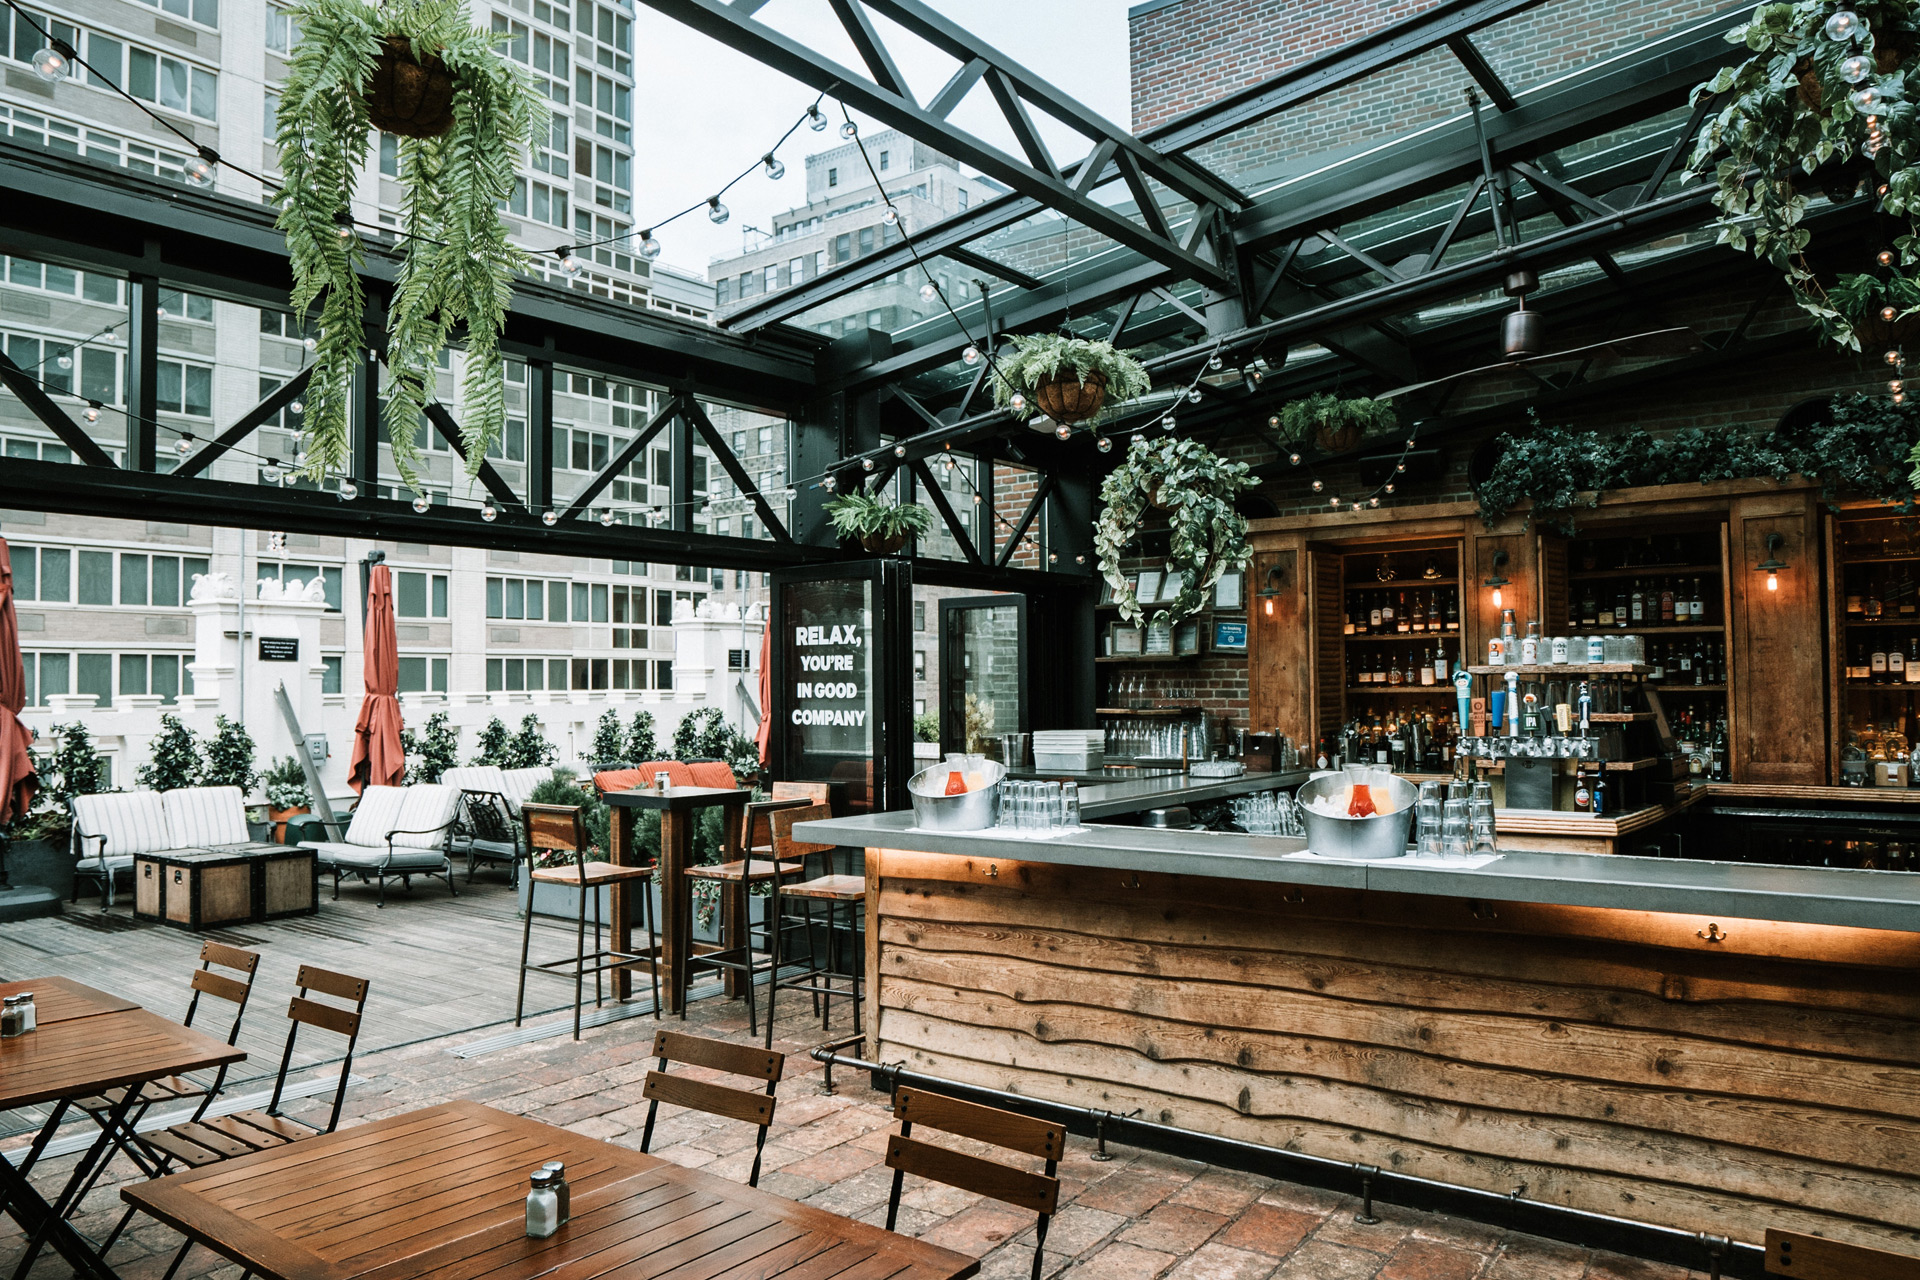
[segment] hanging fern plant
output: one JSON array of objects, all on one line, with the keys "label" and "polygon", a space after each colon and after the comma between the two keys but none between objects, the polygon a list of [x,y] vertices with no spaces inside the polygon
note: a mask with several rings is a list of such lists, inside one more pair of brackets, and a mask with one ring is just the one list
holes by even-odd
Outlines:
[{"label": "hanging fern plant", "polygon": [[993,385],[995,403],[1023,421],[1040,411],[1066,427],[1096,420],[1104,411],[1138,398],[1151,387],[1151,377],[1135,357],[1105,341],[1082,339],[1054,332],[1011,338],[1008,351],[996,359],[998,376]]},{"label": "hanging fern plant", "polygon": [[1147,621],[1132,578],[1121,570],[1125,548],[1138,536],[1150,505],[1169,511],[1171,530],[1168,568],[1182,573],[1182,589],[1171,605],[1155,612],[1152,621],[1175,623],[1199,611],[1222,576],[1245,566],[1251,556],[1246,519],[1233,505],[1238,492],[1256,486],[1246,464],[1226,461],[1192,438],[1165,435],[1157,440],[1136,436],[1123,463],[1107,476],[1100,491],[1103,508],[1095,525],[1094,539],[1100,567],[1123,617],[1137,625]]},{"label": "hanging fern plant", "polygon": [[1398,420],[1397,412],[1386,402],[1369,398],[1343,399],[1331,393],[1322,392],[1285,404],[1270,423],[1284,443],[1299,443],[1311,439],[1317,448],[1328,454],[1344,453],[1358,446],[1369,432],[1396,427]]},{"label": "hanging fern plant", "polygon": [[277,225],[285,234],[294,277],[291,305],[304,316],[318,303],[318,333],[304,419],[304,476],[319,482],[349,463],[348,384],[364,347],[361,243],[351,221],[350,196],[355,174],[366,163],[370,131],[396,133],[402,200],[398,266],[389,310],[386,361],[390,373],[382,412],[395,468],[416,489],[416,429],[431,397],[438,354],[462,330],[465,347],[463,444],[471,472],[499,436],[504,418],[504,372],[497,344],[511,294],[511,273],[526,266],[525,254],[510,244],[496,207],[510,194],[517,162],[546,106],[525,75],[493,49],[491,36],[472,27],[462,0],[395,0],[380,7],[362,0],[303,0],[294,10],[303,36],[292,54],[276,120],[284,179]]}]

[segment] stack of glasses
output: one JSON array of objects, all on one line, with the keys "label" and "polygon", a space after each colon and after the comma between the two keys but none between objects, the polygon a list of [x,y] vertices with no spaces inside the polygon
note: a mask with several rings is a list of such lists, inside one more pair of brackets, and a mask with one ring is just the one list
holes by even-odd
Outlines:
[{"label": "stack of glasses", "polygon": [[997,826],[1002,830],[1040,832],[1080,828],[1080,802],[1077,784],[1073,782],[1021,781],[1006,779],[999,784],[999,812]]},{"label": "stack of glasses", "polygon": [[1302,836],[1304,832],[1292,796],[1276,791],[1268,791],[1234,798],[1231,803],[1234,823],[1247,833],[1255,835]]},{"label": "stack of glasses", "polygon": [[1433,781],[1421,783],[1417,810],[1418,826],[1417,852],[1423,856],[1461,857],[1496,853],[1494,814],[1490,783],[1455,780],[1448,783]]}]

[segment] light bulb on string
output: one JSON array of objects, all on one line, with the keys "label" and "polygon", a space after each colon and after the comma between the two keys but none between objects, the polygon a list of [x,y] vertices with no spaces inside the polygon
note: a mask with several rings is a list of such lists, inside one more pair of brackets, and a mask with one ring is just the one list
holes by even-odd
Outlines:
[{"label": "light bulb on string", "polygon": [[1316,478],[1311,483],[1312,490],[1317,493],[1323,491],[1324,485],[1322,480]]},{"label": "light bulb on string", "polygon": [[356,485],[348,479],[343,478],[339,481],[337,489],[338,495],[341,500],[350,501],[357,497],[358,490]]},{"label": "light bulb on string", "polygon": [[1336,510],[1340,507],[1340,500],[1338,496],[1334,496],[1329,499],[1331,507]]},{"label": "light bulb on string", "polygon": [[1102,435],[1096,441],[1096,448],[1101,454],[1110,453],[1113,447],[1113,441],[1109,437]]},{"label": "light bulb on string", "polygon": [[1010,408],[1016,412],[1023,411],[1026,407],[1027,402],[1023,393],[1015,392],[1010,398],[1008,402]]},{"label": "light bulb on string", "polygon": [[583,271],[583,263],[572,251],[572,247],[570,246],[560,251],[560,267],[565,274],[570,277],[577,277]]},{"label": "light bulb on string", "polygon": [[1257,390],[1263,378],[1262,372],[1256,367],[1250,366],[1242,371],[1242,379],[1246,390],[1251,393]]},{"label": "light bulb on string", "polygon": [[199,154],[186,158],[182,163],[182,172],[184,180],[191,185],[200,188],[209,188],[214,185],[216,176],[215,163],[219,157],[208,148],[202,148]]},{"label": "light bulb on string", "polygon": [[1376,508],[1380,505],[1380,500],[1378,496],[1369,497],[1369,506]]},{"label": "light bulb on string", "polygon": [[424,494],[416,494],[412,500],[411,505],[414,512],[418,514],[426,514],[432,505],[429,498]]},{"label": "light bulb on string", "polygon": [[921,286],[919,292],[922,299],[929,302],[934,301],[938,295],[938,289],[934,282],[928,281]]},{"label": "light bulb on string", "polygon": [[662,250],[659,242],[653,235],[651,229],[641,231],[638,243],[638,255],[649,262],[659,259]]},{"label": "light bulb on string", "polygon": [[1883,249],[1876,256],[1876,261],[1879,265],[1884,267],[1893,265],[1895,259],[1895,255],[1891,249]]},{"label": "light bulb on string", "polygon": [[1903,362],[1903,358],[1900,351],[1896,349],[1891,349],[1885,352],[1884,359],[1886,364],[1893,367],[1899,367]]},{"label": "light bulb on string", "polygon": [[56,358],[56,365],[59,369],[68,370],[72,368],[73,362],[72,355],[63,353]]},{"label": "light bulb on string", "polygon": [[897,209],[893,206],[889,204],[882,213],[882,222],[890,226],[896,225],[899,221],[900,216]]},{"label": "light bulb on string", "polygon": [[952,456],[949,455],[943,458],[943,462],[944,470],[948,473],[955,471],[956,463]]},{"label": "light bulb on string", "polygon": [[907,450],[905,444],[895,444],[893,451],[895,458],[905,458]]},{"label": "light bulb on string", "polygon": [[98,421],[101,410],[101,405],[97,402],[90,402],[83,413],[83,418],[90,423]]},{"label": "light bulb on string", "polygon": [[1894,320],[1899,312],[1892,305],[1881,308],[1880,317],[1883,321],[1890,322]]},{"label": "light bulb on string", "polygon": [[184,457],[191,452],[194,437],[190,434],[183,434],[176,442],[175,449],[177,454]]},{"label": "light bulb on string", "polygon": [[708,200],[708,217],[711,222],[717,225],[727,222],[730,216],[730,211],[720,200],[719,196],[715,195]]},{"label": "light bulb on string", "polygon": [[293,399],[287,406],[288,411],[296,416],[302,415],[304,411],[304,402],[299,399]]},{"label": "light bulb on string", "polygon": [[1058,552],[1048,552],[1048,563],[1057,563],[1058,559]]},{"label": "light bulb on string", "polygon": [[834,492],[837,486],[837,482],[834,476],[830,473],[822,477],[821,486],[826,492]]},{"label": "light bulb on string", "polygon": [[1174,432],[1177,428],[1177,420],[1174,414],[1168,413],[1161,420],[1162,429],[1167,432]]},{"label": "light bulb on string", "polygon": [[869,457],[863,458],[861,463],[863,471],[870,472],[875,469],[875,464],[873,459]]},{"label": "light bulb on string", "polygon": [[1217,351],[1208,359],[1208,369],[1214,371],[1219,371],[1223,366],[1223,359]]},{"label": "light bulb on string", "polygon": [[1849,99],[1855,108],[1863,112],[1875,111],[1881,104],[1884,97],[1875,85],[1865,85],[1849,94]]},{"label": "light bulb on string", "polygon": [[1875,68],[1873,60],[1863,55],[1856,54],[1844,60],[1840,65],[1840,73],[1848,83],[1859,84],[1873,75]]},{"label": "light bulb on string", "polygon": [[480,515],[483,521],[490,523],[498,517],[498,509],[492,501],[488,500],[483,503],[480,509]]},{"label": "light bulb on string", "polygon": [[1852,11],[1843,9],[1832,14],[1826,21],[1823,29],[1828,38],[1837,41],[1847,41],[1866,33],[1869,25],[1867,21]]},{"label": "light bulb on string", "polygon": [[308,352],[313,352],[317,346],[317,339],[313,336],[307,336],[302,341],[302,346]]},{"label": "light bulb on string", "polygon": [[1060,424],[1055,427],[1054,434],[1058,440],[1065,441],[1071,438],[1072,432],[1072,428],[1066,424]]},{"label": "light bulb on string", "polygon": [[615,514],[612,508],[609,507],[602,510],[599,520],[602,527],[610,528],[615,524],[616,520]]},{"label": "light bulb on string", "polygon": [[54,83],[68,77],[71,72],[71,52],[64,42],[56,41],[51,45],[42,47],[33,54],[32,63],[35,74],[45,82]]},{"label": "light bulb on string", "polygon": [[1191,403],[1197,404],[1202,401],[1203,395],[1198,386],[1194,386],[1189,388],[1186,395],[1187,400]]},{"label": "light bulb on string", "polygon": [[770,180],[778,180],[785,176],[786,169],[784,163],[779,160],[771,152],[763,157],[763,166],[766,177]]},{"label": "light bulb on string", "polygon": [[552,527],[557,523],[559,517],[557,511],[550,508],[543,512],[541,517],[543,524]]},{"label": "light bulb on string", "polygon": [[849,119],[843,123],[839,131],[842,138],[851,140],[857,136],[858,128],[854,121]]},{"label": "light bulb on string", "polygon": [[811,130],[817,132],[823,131],[827,128],[829,121],[816,102],[808,107],[807,114],[808,125]]},{"label": "light bulb on string", "polygon": [[963,349],[961,356],[964,364],[971,366],[978,363],[981,357],[977,347],[970,345]]},{"label": "light bulb on string", "polygon": [[1278,429],[1280,425],[1280,419],[1278,414],[1274,414],[1269,416],[1267,424],[1270,429]]},{"label": "light bulb on string", "polygon": [[354,233],[354,222],[350,212],[342,211],[335,216],[335,227],[338,237],[343,240],[350,239]]},{"label": "light bulb on string", "polygon": [[1405,469],[1405,462],[1398,462],[1395,467],[1396,473],[1404,473]]},{"label": "light bulb on string", "polygon": [[972,502],[976,505],[980,505],[982,502],[982,495],[975,491],[972,495]]}]

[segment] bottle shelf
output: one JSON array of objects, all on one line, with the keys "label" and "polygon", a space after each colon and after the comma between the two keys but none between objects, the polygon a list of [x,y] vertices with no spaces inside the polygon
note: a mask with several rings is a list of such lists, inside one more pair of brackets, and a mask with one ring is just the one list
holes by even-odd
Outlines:
[{"label": "bottle shelf", "polygon": [[1846,555],[1843,548],[1841,555],[1842,567],[1858,565],[1886,565],[1893,564],[1920,565],[1920,551],[1912,554],[1878,557],[1858,557]]},{"label": "bottle shelf", "polygon": [[1145,708],[1095,708],[1095,716],[1147,718],[1164,718],[1183,717],[1194,714],[1202,710],[1201,703],[1191,703],[1172,706],[1160,706]]},{"label": "bottle shelf", "polygon": [[1525,665],[1514,664],[1498,665],[1474,665],[1467,668],[1470,674],[1478,676],[1503,676],[1510,673],[1523,677],[1544,677],[1560,674],[1643,675],[1652,670],[1648,664],[1618,663],[1567,663],[1563,664]]},{"label": "bottle shelf", "polygon": [[[1616,627],[1609,629],[1616,633],[1642,636],[1650,640],[1679,635],[1706,635],[1719,636],[1725,634],[1725,624],[1674,624],[1668,625],[1643,623],[1623,628]],[[1608,629],[1589,627],[1589,631],[1599,630],[1604,635]]]},{"label": "bottle shelf", "polygon": [[1875,619],[1856,619],[1849,617],[1844,621],[1844,626],[1872,629],[1901,629],[1920,631],[1920,615],[1911,615],[1890,619],[1885,618]]},{"label": "bottle shelf", "polygon": [[1375,695],[1421,695],[1454,697],[1454,692],[1450,685],[1374,685],[1346,685],[1346,692],[1354,694]]},{"label": "bottle shelf", "polygon": [[1570,570],[1567,576],[1570,581],[1603,581],[1665,576],[1705,577],[1709,575],[1718,575],[1723,567],[1717,563],[1700,565],[1653,565],[1611,569],[1581,570]]},{"label": "bottle shelf", "polygon": [[1920,684],[1910,684],[1903,681],[1897,683],[1891,682],[1876,684],[1870,682],[1846,681],[1842,683],[1842,687],[1849,692],[1903,693],[1909,696],[1920,695]]},{"label": "bottle shelf", "polygon": [[1668,684],[1650,682],[1647,686],[1650,690],[1664,694],[1725,693],[1727,689],[1726,684],[1699,684],[1680,683]]},{"label": "bottle shelf", "polygon": [[1652,712],[1589,712],[1589,720],[1595,723],[1627,723],[1650,722],[1656,718]]},{"label": "bottle shelf", "polygon": [[1430,631],[1399,633],[1375,633],[1343,635],[1342,640],[1348,643],[1392,643],[1409,644],[1430,643],[1437,640],[1458,640],[1461,634],[1457,629],[1453,631]]},{"label": "bottle shelf", "polygon": [[1101,655],[1094,658],[1095,664],[1190,662],[1195,661],[1205,655],[1199,654],[1176,655],[1172,654],[1141,655]]}]

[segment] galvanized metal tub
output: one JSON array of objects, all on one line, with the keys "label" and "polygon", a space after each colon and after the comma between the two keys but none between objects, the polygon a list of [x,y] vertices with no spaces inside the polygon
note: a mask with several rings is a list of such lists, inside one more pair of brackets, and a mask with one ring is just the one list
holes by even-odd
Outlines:
[{"label": "galvanized metal tub", "polygon": [[1303,784],[1297,793],[1310,851],[1328,857],[1374,860],[1405,856],[1418,798],[1418,787],[1403,778],[1382,773],[1372,785],[1376,801],[1384,794],[1394,805],[1393,812],[1361,818],[1320,814],[1307,807],[1309,799],[1346,794],[1349,780],[1342,774],[1329,774]]},{"label": "galvanized metal tub", "polygon": [[1004,765],[991,759],[982,761],[981,766],[990,781],[988,786],[980,790],[953,796],[943,794],[952,767],[944,760],[914,775],[908,786],[917,825],[922,830],[951,831],[983,830],[995,826],[1001,782],[1007,773]]}]

